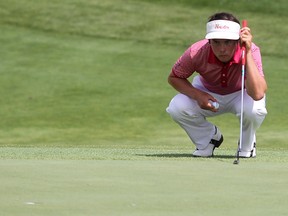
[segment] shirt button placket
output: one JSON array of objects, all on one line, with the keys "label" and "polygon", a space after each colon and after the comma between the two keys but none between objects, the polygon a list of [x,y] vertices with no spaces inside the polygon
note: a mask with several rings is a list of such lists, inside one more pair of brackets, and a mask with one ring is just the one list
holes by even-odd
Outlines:
[{"label": "shirt button placket", "polygon": [[221,75],[221,86],[223,87],[227,87],[227,66],[225,66],[222,68]]}]

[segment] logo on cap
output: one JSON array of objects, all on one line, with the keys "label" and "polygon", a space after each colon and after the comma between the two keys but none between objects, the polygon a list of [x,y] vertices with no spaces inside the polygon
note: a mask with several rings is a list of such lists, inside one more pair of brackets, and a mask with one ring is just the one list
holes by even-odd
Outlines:
[{"label": "logo on cap", "polygon": [[226,25],[222,26],[219,24],[215,24],[215,29],[229,29],[229,26]]}]

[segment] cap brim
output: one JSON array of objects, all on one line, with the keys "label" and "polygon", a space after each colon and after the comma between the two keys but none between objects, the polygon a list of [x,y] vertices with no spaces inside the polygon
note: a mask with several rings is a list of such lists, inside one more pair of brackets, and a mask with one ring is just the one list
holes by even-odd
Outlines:
[{"label": "cap brim", "polygon": [[208,33],[205,37],[207,39],[223,39],[234,40],[238,40],[239,38],[239,34],[232,33],[216,32],[210,32],[212,33]]}]

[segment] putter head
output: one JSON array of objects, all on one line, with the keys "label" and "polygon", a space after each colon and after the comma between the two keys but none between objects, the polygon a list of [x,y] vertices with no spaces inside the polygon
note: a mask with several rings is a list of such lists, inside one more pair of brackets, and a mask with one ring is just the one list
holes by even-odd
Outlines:
[{"label": "putter head", "polygon": [[[240,161],[239,159],[240,157],[239,158],[240,154],[239,156],[240,152],[240,139],[238,142],[238,148],[236,156],[236,158],[233,163],[233,164],[238,165]],[[241,134],[240,136],[242,136]]]},{"label": "putter head", "polygon": [[237,159],[235,160],[234,160],[233,164],[238,165],[239,164],[239,160]]}]

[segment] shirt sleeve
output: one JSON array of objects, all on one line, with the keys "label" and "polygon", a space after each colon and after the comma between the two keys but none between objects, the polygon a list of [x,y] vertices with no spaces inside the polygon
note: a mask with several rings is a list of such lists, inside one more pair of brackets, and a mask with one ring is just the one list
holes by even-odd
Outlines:
[{"label": "shirt sleeve", "polygon": [[176,77],[183,78],[187,78],[191,76],[194,72],[195,71],[194,69],[193,62],[190,55],[191,49],[191,47],[184,52],[184,53],[177,61],[172,68],[172,72]]},{"label": "shirt sleeve", "polygon": [[196,70],[199,69],[199,64],[202,65],[202,63],[206,62],[208,57],[207,55],[209,48],[208,44],[209,45],[208,41],[209,40],[203,39],[191,45],[177,61],[172,68],[172,73],[177,77],[186,79],[192,75],[195,71],[200,72]]},{"label": "shirt sleeve", "polygon": [[252,46],[252,55],[255,63],[261,76],[265,77],[264,76],[263,68],[262,66],[262,62],[260,48],[258,47],[254,44]]}]

